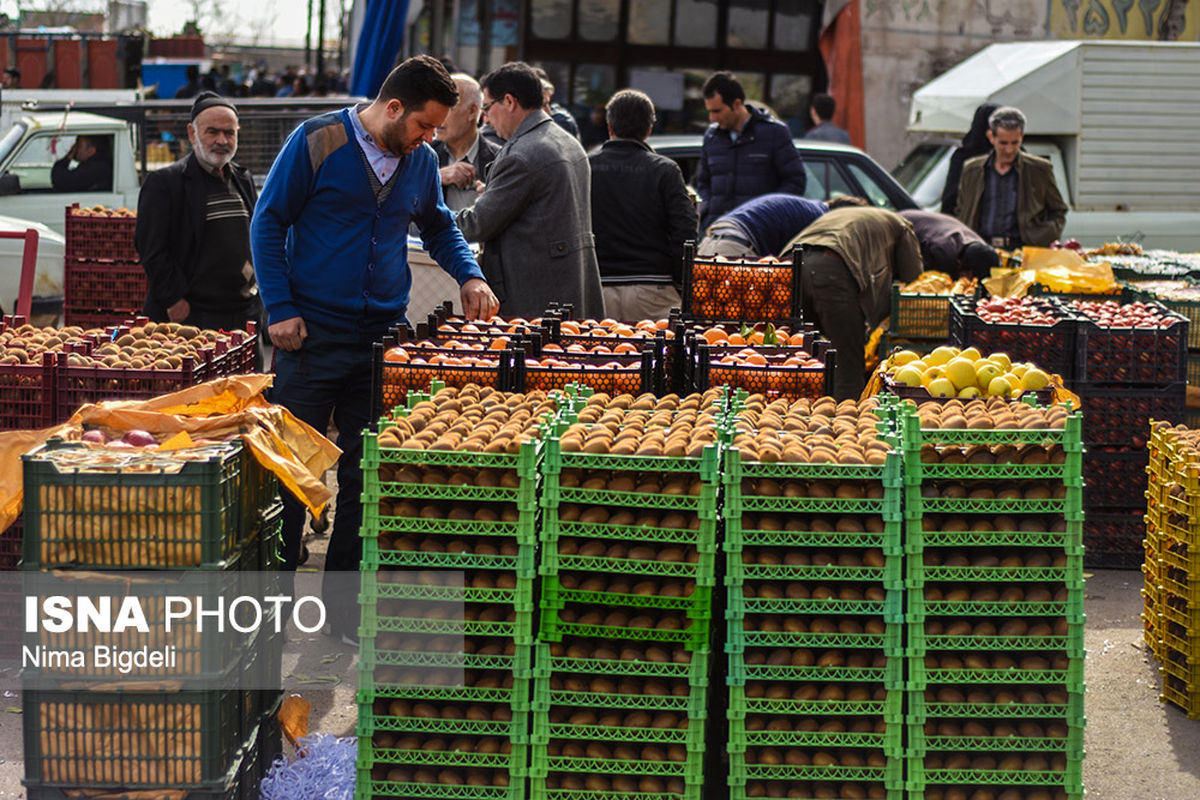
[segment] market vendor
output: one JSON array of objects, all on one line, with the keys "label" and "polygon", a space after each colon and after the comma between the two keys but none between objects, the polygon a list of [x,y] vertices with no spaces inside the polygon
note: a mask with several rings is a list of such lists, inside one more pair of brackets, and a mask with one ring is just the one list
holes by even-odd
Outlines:
[{"label": "market vendor", "polygon": [[786,246],[787,251],[798,245],[801,249],[801,302],[806,321],[812,319],[836,350],[834,396],[840,400],[858,397],[865,385],[865,344],[868,330],[888,316],[890,287],[893,280],[912,281],[922,272],[920,247],[912,225],[898,214],[885,209],[862,206],[848,206],[834,209],[818,218]]},{"label": "market vendor", "polygon": [[[442,198],[437,156],[427,144],[459,98],[453,81],[438,60],[423,55],[406,59],[387,76],[375,101],[318,116],[301,124],[288,138],[265,183],[251,227],[253,260],[276,354],[272,399],[322,433],[333,417],[342,454],[338,469],[338,493],[323,590],[331,633],[350,643],[357,641],[357,571],[361,556],[361,433],[370,421],[372,390],[372,344],[404,319],[411,286],[406,234],[410,220],[416,223],[427,251],[460,284],[462,307],[468,319],[491,318],[499,306]],[[285,501],[284,535],[286,567],[294,569],[298,562],[305,510],[297,501]],[[338,582],[337,573],[353,574],[353,581]]]},{"label": "market vendor", "polygon": [[990,277],[991,269],[1000,265],[998,253],[977,234],[961,221],[950,215],[920,210],[903,210],[898,213],[912,224],[919,242],[925,269],[940,271],[952,276],[963,274],[981,279]]}]

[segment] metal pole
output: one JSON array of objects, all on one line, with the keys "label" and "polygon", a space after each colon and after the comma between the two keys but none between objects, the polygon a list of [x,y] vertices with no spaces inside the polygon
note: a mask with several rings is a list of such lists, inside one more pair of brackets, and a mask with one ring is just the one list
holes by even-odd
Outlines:
[{"label": "metal pole", "polygon": [[316,72],[317,76],[323,75],[325,71],[324,61],[325,49],[325,34],[326,0],[319,0],[319,9],[318,30],[316,60]]},{"label": "metal pole", "polygon": [[313,5],[313,0],[308,0],[307,9],[307,19],[305,39],[305,58],[304,62],[306,68],[310,68],[312,63],[311,58],[311,45],[312,27]]},{"label": "metal pole", "polygon": [[492,25],[494,14],[494,6],[492,0],[477,0],[477,11],[479,23],[478,61],[477,70],[478,74],[485,74],[490,71],[490,67],[492,44]]},{"label": "metal pole", "polygon": [[442,56],[444,44],[445,10],[444,0],[432,0],[430,39],[431,56],[438,57]]}]

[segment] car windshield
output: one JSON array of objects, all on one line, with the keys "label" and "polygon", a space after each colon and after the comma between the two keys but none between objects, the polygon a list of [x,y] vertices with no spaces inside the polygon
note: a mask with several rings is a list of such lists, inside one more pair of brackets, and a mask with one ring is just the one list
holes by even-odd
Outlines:
[{"label": "car windshield", "polygon": [[17,145],[22,139],[28,127],[23,122],[16,122],[9,130],[0,141],[0,163],[3,163],[10,156]]},{"label": "car windshield", "polygon": [[898,166],[892,170],[892,175],[910,194],[914,193],[943,157],[946,151],[952,149],[952,145],[944,144],[927,143],[919,145],[909,153]]}]

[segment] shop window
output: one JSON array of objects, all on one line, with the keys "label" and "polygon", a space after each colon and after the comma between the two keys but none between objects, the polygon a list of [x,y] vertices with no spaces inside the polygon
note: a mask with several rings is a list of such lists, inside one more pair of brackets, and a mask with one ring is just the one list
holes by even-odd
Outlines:
[{"label": "shop window", "polygon": [[775,50],[801,52],[808,51],[812,45],[812,32],[814,19],[819,12],[819,4],[813,0],[775,0],[775,14],[773,42]]},{"label": "shop window", "polygon": [[590,107],[597,104],[604,105],[616,91],[616,70],[614,66],[606,64],[593,64],[581,63],[576,65],[573,85],[572,102],[577,105],[584,104]]},{"label": "shop window", "polygon": [[717,7],[715,0],[677,0],[675,23],[675,46],[690,47],[716,47]]},{"label": "shop window", "polygon": [[565,39],[571,35],[573,0],[539,0],[530,5],[532,32],[535,37],[545,39]]},{"label": "shop window", "polygon": [[618,28],[620,0],[579,0],[578,12],[579,16],[579,37],[588,41],[611,41],[617,38]]},{"label": "shop window", "polygon": [[770,0],[731,0],[728,14],[727,37],[727,46],[731,48],[752,49],[764,49],[767,45],[768,18],[770,7]]},{"label": "shop window", "polygon": [[630,0],[627,39],[629,43],[641,45],[670,45],[670,0]]}]

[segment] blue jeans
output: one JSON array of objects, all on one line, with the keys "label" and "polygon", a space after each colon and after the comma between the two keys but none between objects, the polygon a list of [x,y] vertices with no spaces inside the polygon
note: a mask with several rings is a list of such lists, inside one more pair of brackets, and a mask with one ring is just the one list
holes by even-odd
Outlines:
[{"label": "blue jeans", "polygon": [[[275,379],[270,398],[324,435],[331,417],[338,430],[337,444],[343,452],[338,463],[338,492],[323,581],[323,593],[329,622],[334,629],[352,632],[357,628],[357,573],[363,552],[359,533],[362,517],[362,432],[371,420],[372,342],[379,338],[376,334],[331,330],[306,322],[308,335],[299,351],[275,351]],[[285,492],[283,521],[284,569],[295,570],[298,561],[306,509],[303,504]]]}]

